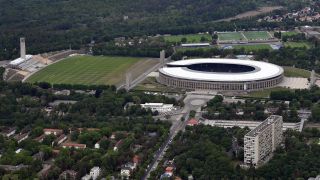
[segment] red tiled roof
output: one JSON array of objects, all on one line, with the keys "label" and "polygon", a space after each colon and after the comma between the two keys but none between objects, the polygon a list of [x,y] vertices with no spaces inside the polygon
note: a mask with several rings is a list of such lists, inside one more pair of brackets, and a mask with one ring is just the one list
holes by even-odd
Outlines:
[{"label": "red tiled roof", "polygon": [[191,126],[198,125],[199,122],[197,122],[199,121],[194,118],[193,118],[191,119],[187,122],[187,125]]},{"label": "red tiled roof", "polygon": [[164,170],[167,172],[173,172],[173,167],[169,166]]},{"label": "red tiled roof", "polygon": [[43,134],[40,136],[33,139],[38,142],[39,142],[43,140],[45,136],[45,134]]},{"label": "red tiled roof", "polygon": [[59,129],[53,129],[47,128],[42,130],[45,132],[61,132],[62,134],[63,130]]},{"label": "red tiled roof", "polygon": [[133,158],[133,163],[139,163],[140,159],[138,155],[135,155]]}]

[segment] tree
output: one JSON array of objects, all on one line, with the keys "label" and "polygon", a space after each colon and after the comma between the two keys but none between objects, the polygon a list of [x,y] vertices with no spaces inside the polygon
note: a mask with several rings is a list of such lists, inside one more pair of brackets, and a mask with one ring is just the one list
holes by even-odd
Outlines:
[{"label": "tree", "polygon": [[320,121],[320,105],[318,104],[317,104],[313,106],[311,112],[312,112],[311,119],[313,121]]},{"label": "tree", "polygon": [[186,43],[187,42],[187,38],[186,37],[182,37],[184,38],[181,38],[181,43]]}]

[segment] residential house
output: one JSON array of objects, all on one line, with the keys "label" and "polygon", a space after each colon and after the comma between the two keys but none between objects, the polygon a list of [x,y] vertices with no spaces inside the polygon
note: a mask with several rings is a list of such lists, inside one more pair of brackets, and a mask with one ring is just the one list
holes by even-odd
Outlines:
[{"label": "residential house", "polygon": [[6,128],[2,129],[1,134],[6,137],[9,137],[15,134],[16,132],[16,128],[14,127],[4,127]]},{"label": "residential house", "polygon": [[62,134],[63,134],[63,130],[59,129],[43,129],[45,135],[49,135],[54,134],[52,135],[58,136]]},{"label": "residential house", "polygon": [[40,143],[42,143],[46,135],[44,134],[42,134],[42,135],[33,139],[34,140]]},{"label": "residential house", "polygon": [[93,167],[90,171],[90,176],[91,176],[93,180],[96,180],[100,175],[101,170],[100,167],[94,166],[96,167]]},{"label": "residential house", "polygon": [[199,121],[194,118],[190,119],[187,123],[187,126],[195,126],[199,124]]},{"label": "residential house", "polygon": [[115,145],[113,149],[114,151],[118,151],[119,147],[122,145],[123,141],[121,140],[119,140]]},{"label": "residential house", "polygon": [[72,143],[63,143],[62,146],[64,148],[70,148],[81,149],[85,149],[86,148],[86,144],[82,144]]},{"label": "residential house", "polygon": [[65,134],[61,134],[55,141],[57,145],[59,145],[65,141],[67,140],[67,136]]},{"label": "residential house", "polygon": [[100,175],[101,170],[100,167],[94,166],[96,167],[94,167],[91,169],[89,174],[87,174],[80,179],[82,180],[96,180]]},{"label": "residential house", "polygon": [[100,149],[100,143],[105,140],[107,140],[107,137],[103,137],[103,138],[99,140],[99,141],[95,143],[94,148],[96,149]]},{"label": "residential house", "polygon": [[18,143],[19,143],[28,138],[29,137],[29,133],[27,132],[28,133],[19,134],[15,136],[14,137],[15,141],[16,139]]},{"label": "residential house", "polygon": [[131,175],[131,169],[127,167],[123,167],[122,169],[121,167],[121,172],[120,173],[121,177],[125,179],[129,179],[129,178]]},{"label": "residential house", "polygon": [[76,171],[72,170],[68,170],[64,171],[60,174],[59,179],[60,180],[76,180],[77,178],[78,173]]}]

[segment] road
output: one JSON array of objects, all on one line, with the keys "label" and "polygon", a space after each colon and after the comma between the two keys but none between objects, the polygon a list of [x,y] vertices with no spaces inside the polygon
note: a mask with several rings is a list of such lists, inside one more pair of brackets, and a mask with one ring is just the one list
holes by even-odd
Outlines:
[{"label": "road", "polygon": [[[158,164],[162,159],[166,151],[174,138],[178,133],[180,131],[184,131],[185,128],[189,119],[189,115],[191,110],[199,111],[200,107],[204,105],[208,101],[214,97],[211,95],[194,95],[190,94],[189,96],[188,94],[184,100],[185,105],[180,114],[173,116],[172,117],[172,126],[170,130],[169,136],[167,139],[156,153],[155,152],[154,158],[152,162],[148,167],[145,174],[142,178],[142,180],[146,180],[150,177],[150,173],[156,169],[158,165]],[[181,121],[182,116],[184,119],[184,121]]]}]

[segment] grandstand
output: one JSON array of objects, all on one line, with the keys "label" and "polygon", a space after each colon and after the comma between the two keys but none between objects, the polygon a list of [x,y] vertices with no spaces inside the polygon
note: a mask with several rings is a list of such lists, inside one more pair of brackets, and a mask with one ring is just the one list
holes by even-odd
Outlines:
[{"label": "grandstand", "polygon": [[10,62],[9,65],[10,68],[15,69],[21,70],[29,72],[33,72],[38,70],[38,69],[46,66],[46,60],[40,56],[36,55],[35,56],[31,55],[27,55],[25,59],[21,58],[19,58]]}]

